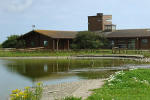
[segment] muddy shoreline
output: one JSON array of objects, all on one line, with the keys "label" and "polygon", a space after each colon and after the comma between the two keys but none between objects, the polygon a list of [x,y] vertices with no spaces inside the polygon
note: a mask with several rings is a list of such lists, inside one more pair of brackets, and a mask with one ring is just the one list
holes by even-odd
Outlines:
[{"label": "muddy shoreline", "polygon": [[69,96],[82,97],[83,100],[92,94],[92,91],[89,90],[100,88],[103,86],[105,79],[94,79],[92,80],[84,80],[73,82],[67,82],[54,85],[50,85],[44,86],[44,88],[43,95],[41,100],[61,100],[61,99]]}]

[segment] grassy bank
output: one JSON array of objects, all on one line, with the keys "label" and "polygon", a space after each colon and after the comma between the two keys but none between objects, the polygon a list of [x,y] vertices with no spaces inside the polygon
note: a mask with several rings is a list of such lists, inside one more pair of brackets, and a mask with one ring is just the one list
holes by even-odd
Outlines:
[{"label": "grassy bank", "polygon": [[82,50],[72,51],[74,50],[70,51],[51,51],[45,50],[47,51],[29,51],[31,52],[27,51],[26,52],[24,51],[0,51],[0,57],[31,57],[36,56],[38,57],[43,56],[41,57],[46,56],[44,57],[53,56],[70,56],[83,55],[87,55],[102,54],[111,54],[111,50]]},{"label": "grassy bank", "polygon": [[123,71],[118,72],[114,75],[110,76],[109,80],[108,80],[102,88],[94,90],[94,93],[86,100],[150,100],[150,69],[138,69],[136,70],[132,70],[123,72]]},{"label": "grassy bank", "polygon": [[[102,49],[100,50],[80,50],[72,51],[74,50],[70,51],[47,51],[49,50],[45,51],[29,51],[31,52],[27,51],[26,52],[24,51],[8,51],[0,50],[0,57],[38,57],[43,56],[41,57],[46,56],[44,57],[53,56],[69,56],[84,55],[106,55],[113,54],[111,49],[107,49],[107,50]],[[120,51],[120,53],[119,52],[118,50],[115,54],[122,54],[135,55],[144,55],[146,57],[150,57],[150,51],[133,50],[132,50],[127,50],[126,52],[122,51]]]}]

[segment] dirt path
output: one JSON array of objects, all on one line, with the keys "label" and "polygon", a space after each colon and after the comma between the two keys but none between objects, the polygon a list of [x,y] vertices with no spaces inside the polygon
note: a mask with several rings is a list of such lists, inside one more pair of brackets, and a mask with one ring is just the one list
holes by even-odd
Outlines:
[{"label": "dirt path", "polygon": [[100,79],[96,79],[98,80],[84,80],[76,82],[60,83],[62,84],[53,85],[45,86],[44,88],[42,100],[59,100],[65,97],[69,96],[82,97],[84,99],[88,97],[93,92],[88,90],[99,88],[104,84],[104,80]]}]

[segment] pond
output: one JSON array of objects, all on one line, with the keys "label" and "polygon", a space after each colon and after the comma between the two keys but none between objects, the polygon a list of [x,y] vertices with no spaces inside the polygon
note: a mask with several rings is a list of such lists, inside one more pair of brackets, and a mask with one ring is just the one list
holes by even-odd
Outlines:
[{"label": "pond", "polygon": [[64,82],[70,82],[75,81],[88,79],[107,78],[116,71],[118,70],[127,69],[131,66],[142,65],[143,63],[135,61],[124,59],[58,59],[60,60],[52,59],[17,59],[11,59],[7,60],[0,60],[0,100],[7,100],[12,90],[17,88],[21,89],[26,86],[30,86],[31,87],[37,82],[42,82],[45,84],[44,85],[61,83]]}]

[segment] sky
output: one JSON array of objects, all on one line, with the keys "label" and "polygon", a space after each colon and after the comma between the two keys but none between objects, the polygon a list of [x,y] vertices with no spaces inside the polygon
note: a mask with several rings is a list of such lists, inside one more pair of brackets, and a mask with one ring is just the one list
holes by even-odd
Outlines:
[{"label": "sky", "polygon": [[88,30],[88,16],[92,16],[97,14],[98,13],[111,14],[113,18],[113,24],[117,24],[117,29],[127,29],[146,28],[150,28],[150,13],[149,9],[150,9],[149,3],[150,5],[150,0],[0,0],[0,43],[7,39],[8,36],[16,34],[21,35],[26,33],[32,30],[32,25],[36,25],[35,29],[50,30],[64,30],[79,31]]}]

